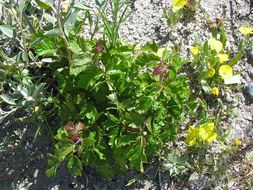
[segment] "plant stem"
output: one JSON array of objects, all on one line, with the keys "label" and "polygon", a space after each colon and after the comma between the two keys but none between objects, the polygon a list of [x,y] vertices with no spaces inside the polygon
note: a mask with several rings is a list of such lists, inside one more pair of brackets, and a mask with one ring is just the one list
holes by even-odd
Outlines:
[{"label": "plant stem", "polygon": [[71,51],[69,49],[69,45],[68,40],[64,32],[63,25],[62,27],[62,22],[60,13],[61,5],[61,0],[58,0],[57,12],[56,14],[58,25],[60,29],[65,45],[66,46],[67,54],[69,65],[71,65],[72,61]]}]

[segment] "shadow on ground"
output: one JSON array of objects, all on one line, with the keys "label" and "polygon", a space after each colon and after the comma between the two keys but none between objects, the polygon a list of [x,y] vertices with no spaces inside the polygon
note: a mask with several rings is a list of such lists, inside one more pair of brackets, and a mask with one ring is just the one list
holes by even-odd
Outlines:
[{"label": "shadow on ground", "polygon": [[[47,166],[47,153],[50,152],[50,138],[46,135],[40,136],[33,144],[33,138],[36,131],[36,126],[29,124],[22,124],[18,122],[13,118],[4,122],[5,124],[1,126],[0,145],[0,190],[7,190],[20,189],[24,190],[28,189],[35,190],[61,190],[76,189],[99,190],[104,190],[111,189],[115,190],[134,189],[146,189],[144,190],[153,189],[151,190],[160,189],[167,189],[170,182],[170,177],[162,174],[159,179],[158,181],[157,168],[157,164],[154,163],[150,166],[145,166],[149,170],[144,174],[140,174],[134,171],[130,171],[126,175],[112,179],[105,179],[100,176],[91,169],[84,169],[83,176],[81,177],[74,177],[70,175],[64,166],[61,167],[54,178],[50,178],[45,175],[45,171]],[[127,187],[126,184],[133,179],[139,179],[132,185]]]}]

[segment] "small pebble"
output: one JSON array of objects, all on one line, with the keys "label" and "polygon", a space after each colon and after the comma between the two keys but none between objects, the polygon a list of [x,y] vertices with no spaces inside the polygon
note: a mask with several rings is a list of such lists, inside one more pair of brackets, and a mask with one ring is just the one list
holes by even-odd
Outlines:
[{"label": "small pebble", "polygon": [[248,84],[247,88],[247,92],[252,99],[253,97],[253,82],[252,82]]}]

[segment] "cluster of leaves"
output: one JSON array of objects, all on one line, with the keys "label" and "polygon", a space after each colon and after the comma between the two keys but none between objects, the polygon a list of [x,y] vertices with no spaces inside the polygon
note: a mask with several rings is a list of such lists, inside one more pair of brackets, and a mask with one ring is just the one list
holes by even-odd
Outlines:
[{"label": "cluster of leaves", "polygon": [[[226,37],[223,29],[219,41],[216,34],[202,46],[198,44],[192,49],[193,61],[189,63],[179,55],[177,48],[169,50],[160,47],[154,42],[144,45],[138,48],[134,45],[126,45],[120,42],[118,31],[121,23],[128,18],[127,1],[114,0],[110,1],[97,1],[97,7],[96,11],[82,4],[68,1],[62,2],[60,0],[55,3],[49,0],[39,0],[31,1],[21,0],[20,6],[14,3],[1,3],[7,6],[7,12],[3,17],[14,16],[15,20],[5,18],[6,22],[0,24],[1,38],[1,44],[8,40],[9,44],[16,41],[12,55],[1,54],[1,64],[0,77],[9,79],[5,83],[1,83],[1,98],[11,111],[2,111],[6,116],[14,112],[18,109],[25,109],[41,122],[49,123],[56,117],[59,121],[54,137],[56,141],[54,153],[49,155],[47,175],[51,176],[55,175],[58,168],[65,161],[70,172],[76,176],[81,175],[83,166],[91,166],[105,176],[109,177],[132,168],[144,173],[144,165],[161,150],[166,142],[174,140],[181,122],[188,116],[197,117],[196,109],[205,105],[204,101],[199,98],[203,93],[217,96],[219,91],[217,85],[221,83],[222,79],[232,76],[231,72],[226,70],[234,65],[243,55],[239,54],[229,61],[229,56],[225,51]],[[216,137],[216,132],[212,123],[207,123],[195,128],[191,128],[187,138],[191,145],[201,142],[212,142]],[[95,35],[103,25],[103,38],[95,39]],[[173,5],[175,10],[180,10],[186,3],[177,5],[176,0]],[[84,37],[83,33],[88,32],[83,29],[85,24],[89,26],[89,37]],[[107,16],[106,8],[109,4],[111,8],[111,17]],[[191,70],[185,72],[185,68],[190,66]],[[226,64],[225,71],[221,69]],[[193,1],[188,1],[189,6]]]},{"label": "cluster of leaves", "polygon": [[[176,51],[164,51],[162,57],[158,50],[158,46],[154,43],[149,43],[138,49],[132,45],[123,45],[118,38],[118,32],[119,26],[128,16],[125,8],[122,15],[117,14],[126,4],[119,1],[112,1],[112,8],[113,22],[108,20],[101,3],[99,11],[105,25],[104,32],[104,39],[85,38],[81,35],[83,31],[83,25],[87,20],[91,25],[92,21],[91,17],[92,11],[87,7],[80,4],[66,4],[55,6],[51,1],[36,1],[36,3],[26,1],[22,1],[24,5],[21,11],[21,20],[28,20],[31,31],[23,39],[25,47],[23,52],[25,59],[19,60],[26,69],[19,68],[23,71],[27,71],[29,75],[36,77],[41,73],[43,77],[39,80],[40,86],[31,92],[43,89],[52,93],[44,101],[50,104],[50,115],[59,117],[61,127],[57,130],[55,150],[53,154],[49,156],[49,168],[46,173],[50,176],[55,175],[57,169],[63,161],[67,159],[67,166],[73,175],[81,175],[82,165],[92,166],[106,176],[111,176],[118,172],[133,168],[143,172],[143,165],[161,148],[166,141],[173,140],[176,134],[179,125],[185,114],[185,105],[188,100],[190,93],[187,77],[178,73],[186,62],[181,59]],[[9,104],[13,104],[15,93],[11,88],[8,94],[2,94],[2,100]],[[37,9],[37,5],[44,11],[29,15],[23,16],[27,10],[29,14]],[[42,22],[38,22],[34,17],[41,15]],[[2,30],[4,37],[15,37],[7,35],[6,30]],[[32,61],[28,54],[33,54],[34,65],[30,64]],[[34,105],[25,105],[31,108],[38,108]],[[28,30],[22,24],[23,32]],[[22,88],[22,94],[28,90]],[[9,30],[17,31],[14,27]],[[42,85],[41,80],[47,84]],[[32,93],[31,98],[36,96]],[[31,22],[32,17],[35,21]]]}]

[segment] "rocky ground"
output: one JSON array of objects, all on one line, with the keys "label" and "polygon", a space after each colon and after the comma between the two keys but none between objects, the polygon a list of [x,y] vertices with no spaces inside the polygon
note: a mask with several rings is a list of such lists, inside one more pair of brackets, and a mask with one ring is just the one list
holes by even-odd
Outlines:
[{"label": "rocky ground", "polygon": [[[46,178],[45,171],[47,163],[46,155],[50,150],[50,138],[43,136],[33,143],[33,138],[36,126],[32,125],[19,124],[11,117],[5,124],[1,126],[0,145],[0,190],[19,189],[44,190],[46,189],[55,190],[82,189],[94,190],[121,189],[134,189],[138,190],[159,189],[210,189],[210,179],[203,173],[196,174],[195,172],[190,173],[184,179],[178,180],[160,172],[155,161],[150,165],[145,166],[149,170],[143,175],[130,171],[127,175],[113,179],[104,179],[95,173],[91,169],[86,168],[83,176],[77,178],[73,177],[66,171],[65,167],[60,168],[55,178]],[[253,2],[249,0],[202,0],[199,8],[194,16],[189,20],[182,22],[169,29],[162,15],[162,8],[170,5],[172,0],[133,0],[131,6],[132,15],[129,19],[122,27],[120,31],[122,39],[126,42],[135,43],[137,42],[142,44],[153,39],[163,46],[170,46],[175,42],[183,45],[183,52],[187,54],[187,47],[192,46],[196,37],[201,41],[211,37],[207,24],[209,20],[213,22],[225,15],[225,27],[229,42],[229,48],[235,51],[237,50],[238,40],[241,36],[237,28],[243,24],[253,25],[253,21],[252,6]],[[227,158],[226,163],[228,167],[224,173],[229,176],[227,181],[222,178],[215,181],[215,189],[244,189],[242,182],[246,181],[244,176],[252,177],[253,175],[243,175],[247,170],[246,160],[253,156],[252,138],[253,134],[253,99],[249,95],[247,86],[253,81],[253,63],[249,55],[243,58],[239,65],[234,68],[241,72],[242,81],[240,90],[227,90],[223,92],[226,98],[226,102],[234,107],[234,117],[229,120],[223,127],[231,132],[228,139],[232,140],[238,138],[242,140],[241,148],[238,152],[238,156]],[[127,188],[128,181],[137,178],[137,182]],[[90,5],[90,1],[83,1]]]}]

